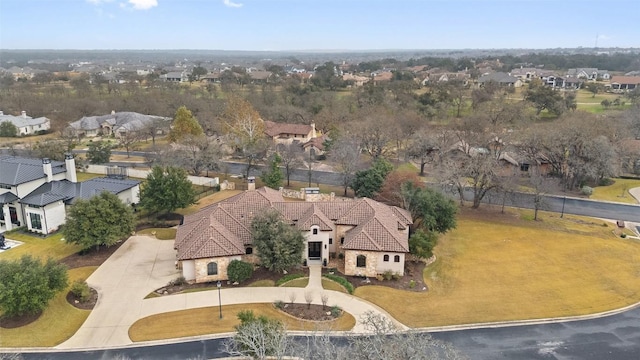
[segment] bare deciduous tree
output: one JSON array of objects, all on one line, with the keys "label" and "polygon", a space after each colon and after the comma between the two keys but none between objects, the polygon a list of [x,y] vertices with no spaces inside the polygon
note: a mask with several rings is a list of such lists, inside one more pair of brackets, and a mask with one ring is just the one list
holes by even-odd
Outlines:
[{"label": "bare deciduous tree", "polygon": [[307,303],[307,307],[310,308],[310,306],[313,301],[313,293],[309,291],[305,292],[305,302]]}]

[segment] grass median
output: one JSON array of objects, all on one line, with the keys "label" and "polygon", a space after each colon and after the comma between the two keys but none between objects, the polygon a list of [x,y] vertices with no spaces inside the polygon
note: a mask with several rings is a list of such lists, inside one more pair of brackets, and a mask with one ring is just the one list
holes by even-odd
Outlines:
[{"label": "grass median", "polygon": [[129,337],[135,342],[194,336],[216,333],[234,332],[234,327],[240,323],[236,316],[242,310],[252,310],[256,316],[265,316],[283,321],[288,330],[351,330],[355,324],[355,319],[352,315],[345,312],[338,319],[328,322],[317,323],[296,319],[277,310],[272,304],[266,303],[228,305],[222,307],[223,319],[219,318],[219,307],[208,307],[177,311],[153,315],[136,321],[129,329]]},{"label": "grass median", "polygon": [[629,190],[636,187],[640,187],[640,180],[634,179],[621,179],[613,179],[614,183],[606,186],[598,186],[593,189],[593,193],[589,198],[593,200],[599,200],[610,201],[634,204],[638,203],[634,197],[629,192]]},{"label": "grass median", "polygon": [[458,228],[441,238],[435,250],[437,261],[425,269],[424,278],[430,290],[423,293],[409,292],[374,286],[359,287],[355,294],[383,308],[401,322],[412,327],[419,327],[557,317],[589,314],[620,308],[640,301],[640,241],[619,238],[613,234],[614,225],[599,220],[570,216],[560,219],[557,214],[541,213],[542,221],[526,220],[532,211],[516,211],[506,214],[486,209],[476,210],[463,209],[458,221]]}]

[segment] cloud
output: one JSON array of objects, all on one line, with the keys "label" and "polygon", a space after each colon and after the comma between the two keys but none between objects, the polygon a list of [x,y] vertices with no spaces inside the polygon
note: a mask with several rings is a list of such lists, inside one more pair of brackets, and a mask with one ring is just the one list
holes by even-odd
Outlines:
[{"label": "cloud", "polygon": [[241,3],[237,3],[233,2],[230,0],[223,0],[224,5],[228,7],[238,8],[243,6],[243,4]]},{"label": "cloud", "polygon": [[147,10],[152,8],[158,6],[158,1],[156,0],[128,0],[128,3],[132,5],[134,9],[141,10]]},{"label": "cloud", "polygon": [[598,34],[598,39],[601,40],[607,40],[611,39],[611,37],[607,35],[600,34],[599,36]]}]

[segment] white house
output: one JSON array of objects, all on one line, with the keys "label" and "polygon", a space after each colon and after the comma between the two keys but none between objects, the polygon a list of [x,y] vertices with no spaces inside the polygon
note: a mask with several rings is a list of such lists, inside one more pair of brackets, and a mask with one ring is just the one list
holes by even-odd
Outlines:
[{"label": "white house", "polygon": [[135,204],[139,202],[139,181],[108,178],[96,178],[78,183],[75,168],[75,161],[72,155],[68,154],[64,163],[45,159],[41,160],[10,156],[0,156],[0,206],[2,210],[0,214],[0,233],[21,226],[26,226],[28,230],[44,234],[55,232],[66,220],[66,207],[71,205],[78,199],[88,199],[103,191],[107,191],[117,195],[124,203]]},{"label": "white house", "polygon": [[121,136],[128,132],[134,132],[143,130],[157,120],[162,125],[155,128],[168,128],[172,120],[171,118],[151,115],[146,115],[134,112],[118,112],[112,111],[111,114],[98,116],[86,116],[76,121],[69,124],[69,127],[74,130],[78,136],[94,137],[100,135],[108,135]]},{"label": "white house", "polygon": [[25,111],[22,111],[20,116],[6,115],[0,110],[0,123],[7,122],[7,121],[11,123],[16,127],[18,131],[18,135],[24,136],[25,135],[31,135],[50,130],[50,120],[45,117],[33,118],[27,115]]}]

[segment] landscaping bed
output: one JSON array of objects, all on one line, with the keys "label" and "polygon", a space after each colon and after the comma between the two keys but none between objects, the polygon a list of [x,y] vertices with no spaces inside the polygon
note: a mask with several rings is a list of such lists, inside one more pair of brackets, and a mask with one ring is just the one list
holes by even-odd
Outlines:
[{"label": "landscaping bed", "polygon": [[[374,285],[387,287],[400,290],[423,292],[428,290],[428,286],[425,284],[423,276],[423,271],[426,265],[424,261],[411,261],[407,260],[405,263],[405,271],[404,276],[393,277],[381,280],[375,277],[369,277],[347,276],[343,275],[340,268],[335,268],[334,275],[340,276],[346,279],[355,288]],[[329,268],[323,268],[322,274],[329,274],[334,268],[327,267]]]},{"label": "landscaping bed", "polygon": [[330,321],[335,319],[342,314],[342,310],[336,307],[334,308],[328,306],[316,305],[311,305],[296,303],[286,303],[278,308],[280,310],[291,316],[301,319],[311,321]]},{"label": "landscaping bed", "polygon": [[90,288],[91,295],[87,301],[81,301],[81,299],[76,296],[70,291],[67,293],[66,298],[67,302],[73,306],[79,309],[86,310],[92,310],[95,306],[98,300],[98,294],[96,290],[92,288]]},{"label": "landscaping bed", "polygon": [[126,241],[120,241],[110,247],[100,246],[99,248],[93,247],[89,249],[81,251],[63,258],[60,262],[65,265],[70,269],[88,266],[100,266]]}]

